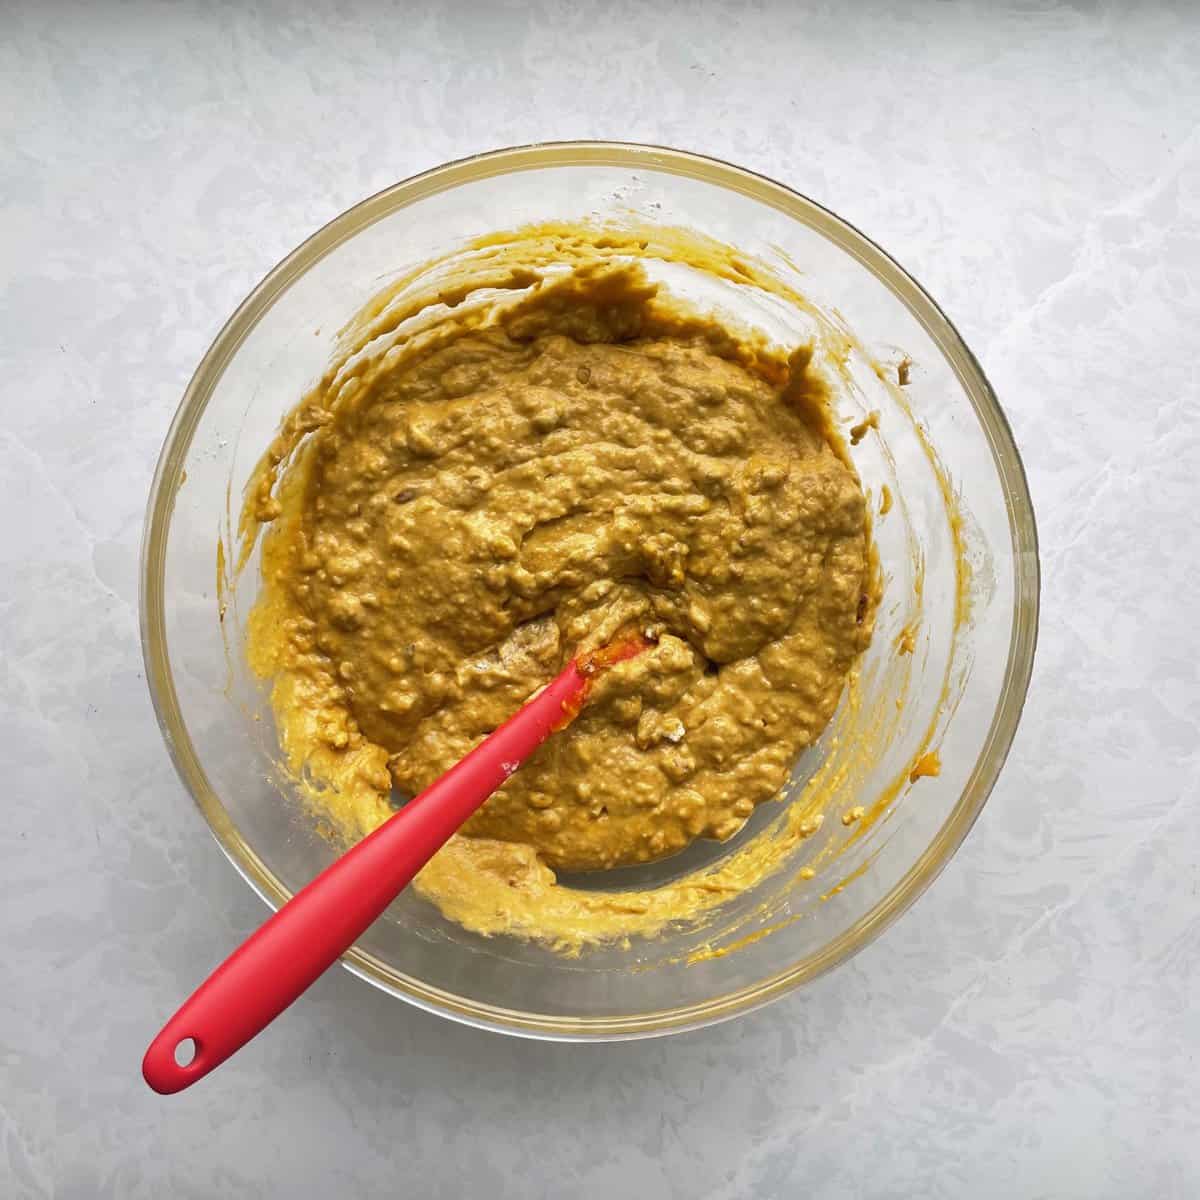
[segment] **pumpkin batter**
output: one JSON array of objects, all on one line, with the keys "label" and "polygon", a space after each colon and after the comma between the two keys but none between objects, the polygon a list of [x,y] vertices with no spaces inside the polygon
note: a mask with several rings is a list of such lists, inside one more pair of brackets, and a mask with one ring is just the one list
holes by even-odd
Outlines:
[{"label": "pumpkin batter", "polygon": [[[273,703],[285,753],[352,834],[366,832],[451,766],[575,656],[633,628],[656,639],[651,650],[600,675],[585,711],[533,755],[424,872],[419,884],[448,914],[479,930],[536,934],[539,907],[583,928],[620,897],[558,888],[552,871],[605,869],[671,855],[698,837],[729,839],[762,801],[778,796],[797,757],[825,728],[872,627],[875,581],[865,495],[828,418],[823,385],[803,348],[786,357],[672,302],[633,264],[585,264],[471,320],[445,320],[428,336],[363,353],[348,379],[312,394],[295,412],[249,495],[255,519],[273,524],[263,550],[263,592],[251,618],[249,649],[255,669],[274,678]],[[496,882],[526,894],[519,920],[507,900],[495,911]],[[599,937],[620,927],[598,920]]]}]

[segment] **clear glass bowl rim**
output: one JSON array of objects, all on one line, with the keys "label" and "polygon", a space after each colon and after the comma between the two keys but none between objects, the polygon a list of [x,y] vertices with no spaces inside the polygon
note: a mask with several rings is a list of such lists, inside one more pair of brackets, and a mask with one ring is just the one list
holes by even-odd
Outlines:
[{"label": "clear glass bowl rim", "polygon": [[1000,698],[977,760],[956,805],[926,849],[901,880],[859,920],[816,953],[789,964],[759,983],[700,1003],[617,1018],[570,1018],[499,1008],[429,986],[355,947],[341,960],[349,970],[378,987],[425,1010],[481,1028],[547,1040],[578,1041],[624,1040],[700,1028],[758,1008],[843,963],[895,922],[931,884],[961,844],[983,808],[1015,736],[1031,676],[1037,637],[1040,578],[1036,525],[1024,468],[1007,419],[980,365],[951,322],[921,285],[878,245],[832,211],[772,179],[711,157],[661,146],[607,141],[568,141],[509,147],[446,163],[391,186],[354,205],[313,234],[267,274],[225,323],[193,374],[167,434],[151,486],[142,539],[140,573],[140,629],[147,681],[157,720],[175,768],[232,865],[273,910],[280,908],[292,895],[243,838],[209,783],[182,717],[171,671],[165,624],[165,561],[173,502],[196,426],[224,369],[263,314],[291,284],[337,246],[380,219],[415,202],[464,183],[537,168],[588,165],[651,169],[709,183],[753,198],[813,228],[855,258],[901,300],[951,365],[987,437],[1005,497],[1014,563],[1014,618]]}]

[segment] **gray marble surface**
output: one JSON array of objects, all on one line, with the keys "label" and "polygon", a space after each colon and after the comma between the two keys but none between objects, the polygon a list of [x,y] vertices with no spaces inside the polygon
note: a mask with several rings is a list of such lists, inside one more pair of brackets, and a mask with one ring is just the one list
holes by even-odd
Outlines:
[{"label": "gray marble surface", "polygon": [[[427,1197],[1188,1197],[1200,1192],[1200,922],[1197,504],[1200,500],[1200,8],[1193,4],[695,3],[491,3],[202,6],[49,2],[0,6],[0,551],[0,744],[8,816],[0,825],[0,1195],[69,1197],[416,1195]],[[944,303],[994,380],[1026,457],[1043,537],[1044,617],[1033,691],[1010,761],[982,819],[945,875],[902,922],[848,966],[768,1010],[716,1029],[651,1043],[585,1047],[526,1043],[464,1029],[405,1007],[335,970],[274,1029],[191,1093],[164,1101],[142,1086],[137,1065],[147,1039],[192,983],[265,914],[222,857],[170,767],[145,693],[137,632],[137,555],[144,501],[160,443],[190,372],[228,313],[273,263],[319,225],[371,191],[449,158],[505,144],[574,136],[654,141],[710,152],[768,173],[828,204],[887,246]]]}]

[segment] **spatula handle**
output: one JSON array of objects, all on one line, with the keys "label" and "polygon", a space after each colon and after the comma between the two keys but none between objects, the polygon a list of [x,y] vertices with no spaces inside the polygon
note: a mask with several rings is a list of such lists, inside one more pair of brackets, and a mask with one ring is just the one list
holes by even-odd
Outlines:
[{"label": "spatula handle", "polygon": [[[143,1076],[151,1088],[163,1095],[180,1091],[212,1071],[255,1036],[295,1000],[356,941],[452,835],[578,705],[588,683],[574,660],[556,679],[456,765],[301,890],[221,964],[171,1018],[149,1046],[143,1061]],[[176,1060],[177,1050],[190,1039],[195,1048],[185,1065]]]}]

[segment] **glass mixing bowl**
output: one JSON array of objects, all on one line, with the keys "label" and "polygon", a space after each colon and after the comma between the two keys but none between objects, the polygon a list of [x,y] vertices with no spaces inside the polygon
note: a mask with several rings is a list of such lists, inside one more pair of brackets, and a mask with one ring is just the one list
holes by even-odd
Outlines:
[{"label": "glass mixing bowl", "polygon": [[[774,182],[724,163],[671,149],[607,143],[569,143],[503,150],[437,168],[363,201],[315,234],[272,271],[229,319],[196,371],[170,429],[154,479],[143,546],[141,619],[147,677],[161,728],[178,770],[229,859],[270,906],[279,907],[337,853],[281,774],[266,690],[245,667],[241,638],[258,586],[257,554],[235,579],[229,569],[242,487],[281,418],[326,367],[337,330],[388,281],[483,234],[553,220],[681,227],[733,246],[814,302],[806,315],[742,282],[696,283],[698,300],[788,340],[810,335],[844,362],[836,416],[848,427],[877,412],[878,426],[851,449],[875,511],[892,502],[874,527],[886,586],[875,635],[854,691],[818,744],[798,761],[789,796],[818,773],[830,797],[825,825],[758,886],[716,907],[704,922],[566,957],[534,942],[471,935],[409,889],[344,958],[346,967],[388,992],[436,1013],[508,1033],[576,1040],[646,1036],[701,1026],[765,1004],[845,960],[893,922],[935,878],[976,820],[1012,742],[1030,676],[1037,628],[1038,576],[1035,524],[1021,462],[1007,422],[975,358],[922,287],[872,242],[826,209]],[[574,880],[580,887],[650,887],[711,862],[782,820],[783,801],[762,805],[732,846],[703,842],[662,863]],[[940,755],[940,775],[912,778],[912,770],[931,749]],[[686,270],[658,263],[684,295],[690,286]],[[837,820],[858,805],[867,818]]]}]

